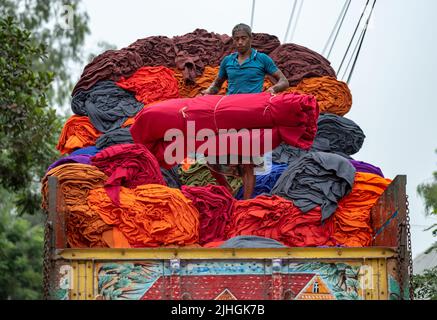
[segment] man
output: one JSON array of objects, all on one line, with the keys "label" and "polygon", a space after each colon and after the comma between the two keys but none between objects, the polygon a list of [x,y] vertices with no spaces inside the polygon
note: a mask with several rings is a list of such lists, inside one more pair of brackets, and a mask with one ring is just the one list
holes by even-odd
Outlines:
[{"label": "man", "polygon": [[[260,93],[263,89],[264,80],[266,75],[272,76],[277,83],[266,91],[275,94],[281,92],[288,88],[289,84],[285,76],[277,67],[272,59],[267,55],[252,48],[252,32],[250,26],[240,23],[233,28],[232,35],[233,41],[237,51],[225,57],[221,63],[219,73],[209,88],[202,92],[203,95],[217,94],[226,80],[228,81],[228,94]],[[232,174],[241,176],[243,180],[244,190],[244,199],[251,199],[255,184],[254,166],[252,162],[251,164],[241,164],[237,166],[238,173],[230,173],[236,166],[213,166],[209,165],[212,173],[219,183],[230,188],[222,174],[227,171],[225,174]]]}]

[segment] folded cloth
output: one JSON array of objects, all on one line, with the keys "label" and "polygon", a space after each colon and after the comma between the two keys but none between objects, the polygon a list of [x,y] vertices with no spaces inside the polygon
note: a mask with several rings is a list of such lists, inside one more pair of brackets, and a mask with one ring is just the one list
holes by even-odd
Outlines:
[{"label": "folded cloth", "polygon": [[341,245],[349,247],[366,247],[372,245],[372,236],[374,231],[371,226],[371,216],[370,211],[374,205],[390,184],[391,180],[383,178],[377,175],[370,173],[357,172],[355,176],[355,182],[352,191],[340,201],[337,209],[334,215],[334,239]]},{"label": "folded cloth", "polygon": [[360,127],[353,121],[349,119],[332,114],[320,114],[318,121],[318,127],[317,134],[311,150],[318,151],[335,153],[351,159],[350,156],[359,152],[364,142],[365,136]]},{"label": "folded cloth", "polygon": [[349,112],[352,106],[352,95],[348,86],[345,82],[339,81],[335,78],[326,76],[324,77],[320,77],[303,79],[297,86],[287,89],[288,92],[297,92],[303,94],[307,94],[315,96],[319,105],[321,113],[330,113],[343,116]]},{"label": "folded cloth", "polygon": [[138,52],[136,52],[123,49],[121,50],[108,50],[94,58],[85,68],[79,80],[73,90],[72,96],[76,95],[79,91],[87,91],[100,81],[107,80],[118,81],[122,77],[128,77],[134,73],[139,68],[143,65],[143,61]]},{"label": "folded cloth", "polygon": [[234,206],[234,210],[228,232],[228,238],[242,235],[259,236],[276,240],[288,246],[294,247],[313,246],[322,246],[332,244],[332,232],[333,234],[332,222],[322,224],[320,208],[316,208],[304,215],[292,202],[277,196],[260,196],[254,199],[241,201],[237,201]]},{"label": "folded cloth", "polygon": [[60,135],[58,143],[56,147],[62,154],[70,153],[75,150],[90,146],[94,146],[97,138],[102,134],[93,126],[88,117],[82,116],[73,115],[65,123]]},{"label": "folded cloth", "polygon": [[[190,99],[175,99],[157,103],[151,108],[144,108],[137,116],[131,128],[131,133],[135,143],[141,143],[147,146],[157,157],[161,167],[170,167],[186,158],[189,152],[205,154],[206,147],[209,156],[217,156],[230,154],[231,146],[227,143],[221,144],[218,138],[232,139],[236,138],[237,155],[252,156],[249,143],[258,144],[260,153],[255,156],[262,156],[265,152],[269,152],[283,141],[288,144],[308,150],[311,146],[317,130],[316,123],[318,116],[318,106],[314,97],[289,93],[272,96],[266,92],[259,94],[247,94],[224,96],[203,96]],[[190,145],[194,144],[195,150],[189,150],[187,146],[172,159],[165,158],[166,149],[172,148],[179,143]],[[165,142],[164,137],[169,134],[169,129],[178,134],[172,137],[182,137],[174,142]],[[197,137],[207,129],[213,136],[209,137],[207,143]],[[188,129],[188,122],[196,124]],[[214,148],[210,148],[211,143]]]},{"label": "folded cloth", "polygon": [[99,137],[96,141],[96,147],[100,149],[104,149],[114,145],[121,144],[131,144],[133,143],[133,139],[130,132],[130,128],[118,128],[120,129],[115,129],[107,132]]},{"label": "folded cloth", "polygon": [[73,112],[78,115],[88,116],[96,129],[104,133],[114,129],[119,129],[127,119],[135,115],[143,108],[143,104],[139,102],[135,99],[134,95],[120,88],[113,81],[101,81],[87,91],[79,91],[73,98],[71,103]]},{"label": "folded cloth", "polygon": [[179,177],[178,170],[179,172],[179,165],[177,165],[170,169],[167,169],[161,168],[161,172],[165,181],[167,185],[168,186],[172,188],[180,188],[182,184],[181,183]]},{"label": "folded cloth", "polygon": [[350,161],[354,167],[355,167],[357,172],[368,173],[370,173],[378,175],[383,178],[384,178],[384,176],[382,171],[380,168],[368,163],[360,161],[352,160],[350,160]]},{"label": "folded cloth", "polygon": [[71,248],[104,247],[108,246],[104,239],[104,234],[113,228],[108,225],[92,210],[88,206],[86,200],[88,194],[90,190],[103,187],[105,181],[108,177],[94,166],[77,163],[68,163],[52,168],[45,176],[42,181],[42,208],[47,211],[48,209],[48,177],[53,176],[58,178],[59,204],[60,209],[65,218],[65,224],[67,243]]},{"label": "folded cloth", "polygon": [[271,193],[290,200],[305,213],[321,205],[322,213],[322,222],[327,219],[337,210],[338,201],[348,194],[351,190],[353,185],[356,171],[352,164],[346,159],[338,155],[334,154],[319,152],[312,152],[291,163],[278,180]]},{"label": "folded cloth", "polygon": [[187,81],[194,82],[194,77],[202,74],[204,67],[208,65],[213,67],[219,65],[225,49],[225,44],[224,40],[228,40],[230,38],[225,35],[221,35],[201,29],[196,29],[194,31],[181,36],[177,36],[173,37],[176,55],[176,64],[179,69],[183,71]]},{"label": "folded cloth", "polygon": [[[284,164],[273,164],[269,173],[264,175],[256,175],[256,182],[253,194],[252,193],[252,198],[256,197],[263,194],[269,194],[279,178],[286,169],[287,169],[288,165]],[[240,189],[235,198],[239,200],[243,200],[244,190],[245,189],[241,188]]]},{"label": "folded cloth", "polygon": [[91,191],[87,199],[88,204],[93,211],[97,212],[100,216],[108,225],[116,227],[121,231],[128,241],[131,247],[154,247],[175,245],[180,246],[192,245],[198,242],[199,236],[199,213],[191,202],[183,196],[180,190],[158,185],[150,184],[138,187],[135,189],[129,189],[122,187],[120,191],[120,206],[115,206],[103,188],[95,189]]},{"label": "folded cloth", "polygon": [[120,87],[131,92],[135,93],[136,99],[146,105],[153,102],[175,98],[179,98],[178,84],[174,76],[174,71],[162,66],[157,67],[143,67],[136,71],[131,77],[127,78],[122,77],[116,84]]},{"label": "folded cloth", "polygon": [[[180,180],[182,184],[188,186],[205,187],[209,185],[217,185],[217,180],[212,176],[210,169],[204,164],[196,163],[185,169],[181,166],[179,169],[179,174]],[[232,189],[235,192],[241,188],[242,184],[242,179],[238,177],[232,176],[225,176],[226,179],[229,185]]]},{"label": "folded cloth", "polygon": [[152,36],[143,39],[139,39],[135,42],[127,47],[126,50],[132,51],[136,53],[141,57],[142,61],[142,66],[164,66],[170,68],[175,66],[175,58],[176,54],[174,48],[174,44],[172,39],[164,36]]},{"label": "folded cloth", "polygon": [[94,146],[89,146],[91,147],[87,147],[79,149],[78,149],[72,152],[71,155],[88,155],[93,156],[99,152],[100,150],[98,149]]},{"label": "folded cloth", "polygon": [[328,76],[336,78],[335,72],[331,66],[329,61],[319,54],[305,47],[294,44],[282,44],[273,51],[270,55],[278,67],[284,74],[287,78],[290,86],[295,86],[305,78]]},{"label": "folded cloth", "polygon": [[231,218],[234,200],[232,196],[226,188],[222,186],[209,185],[205,187],[196,187],[182,186],[181,190],[185,197],[191,200],[199,212],[200,216],[200,227],[199,244],[202,245],[209,242],[222,241],[226,239],[225,229]]},{"label": "folded cloth", "polygon": [[256,236],[249,236],[243,235],[245,236],[240,236],[234,237],[226,241],[218,247],[222,248],[285,248],[285,245],[275,240],[267,238]]},{"label": "folded cloth", "polygon": [[302,156],[308,153],[308,151],[288,145],[284,143],[281,143],[278,147],[273,150],[272,157],[272,161],[275,163],[291,164],[294,161],[298,159]]},{"label": "folded cloth", "polygon": [[149,184],[159,184],[166,185],[156,159],[145,146],[137,144],[121,144],[112,146],[103,150],[91,159],[93,164],[97,167],[109,177],[105,184],[105,189],[111,199],[116,205],[119,204],[119,194],[121,186],[130,188],[134,188],[140,185]]},{"label": "folded cloth", "polygon": [[63,164],[72,163],[79,163],[89,165],[91,165],[91,156],[89,155],[71,155],[66,157],[65,157],[58,160],[52,164],[48,167],[47,172],[48,172],[54,168]]}]

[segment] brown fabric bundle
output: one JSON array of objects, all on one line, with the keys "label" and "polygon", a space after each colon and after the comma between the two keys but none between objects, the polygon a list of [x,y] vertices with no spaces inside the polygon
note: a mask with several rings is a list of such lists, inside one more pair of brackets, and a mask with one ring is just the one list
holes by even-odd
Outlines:
[{"label": "brown fabric bundle", "polygon": [[121,188],[120,197],[120,206],[114,206],[105,189],[101,188],[90,191],[87,201],[91,209],[99,214],[104,221],[109,225],[116,227],[120,230],[129,242],[131,247],[153,247],[177,245],[183,246],[197,243],[199,239],[199,213],[190,200],[187,199],[178,189],[174,189],[159,185],[150,184],[138,187],[134,189]]},{"label": "brown fabric bundle", "polygon": [[294,86],[296,85],[305,78],[328,76],[337,78],[334,69],[330,66],[330,62],[321,55],[305,47],[294,44],[283,44],[274,50],[270,55],[278,67],[288,79],[290,86]]},{"label": "brown fabric bundle", "polygon": [[176,56],[175,62],[178,69],[182,71],[185,80],[191,83],[195,83],[195,77],[202,75],[205,66],[219,66],[225,47],[224,40],[228,40],[229,36],[223,36],[215,33],[211,33],[203,29],[197,29],[182,36],[176,36],[172,38],[175,46]]},{"label": "brown fabric bundle", "polygon": [[100,216],[90,209],[86,201],[89,191],[93,189],[103,187],[105,181],[108,177],[96,167],[88,165],[74,163],[70,163],[56,167],[48,172],[42,181],[42,195],[43,197],[42,208],[48,211],[48,176],[54,176],[58,178],[58,189],[61,195],[60,199],[64,209],[67,240],[68,245],[73,248],[98,247],[108,247],[107,243],[103,240],[103,234],[113,228],[105,223]]},{"label": "brown fabric bundle", "polygon": [[60,152],[62,154],[66,154],[78,149],[90,146],[94,146],[98,137],[102,135],[92,124],[87,116],[80,116],[74,115],[66,121],[62,130],[56,147]]},{"label": "brown fabric bundle", "polygon": [[287,92],[297,92],[303,94],[309,94],[315,96],[319,105],[321,113],[330,113],[342,116],[346,115],[350,111],[352,104],[352,94],[347,84],[332,77],[326,77],[308,78],[303,80],[295,87],[289,88]]},{"label": "brown fabric bundle", "polygon": [[142,59],[143,66],[164,66],[170,68],[175,67],[175,61],[176,53],[175,53],[173,40],[167,37],[163,36],[153,36],[142,39],[139,39],[125,49],[136,52]]},{"label": "brown fabric bundle", "polygon": [[104,80],[118,81],[122,77],[129,77],[138,69],[143,65],[143,61],[139,54],[133,51],[123,49],[121,50],[109,50],[95,57],[85,68],[79,80],[73,90],[72,96],[76,95],[81,90],[88,90],[98,82]]}]

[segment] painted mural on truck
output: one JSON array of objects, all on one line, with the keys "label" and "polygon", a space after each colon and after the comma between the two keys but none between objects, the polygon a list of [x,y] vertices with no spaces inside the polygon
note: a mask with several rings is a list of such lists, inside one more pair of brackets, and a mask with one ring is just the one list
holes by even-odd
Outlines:
[{"label": "painted mural on truck", "polygon": [[124,262],[102,263],[96,265],[97,285],[95,299],[110,300],[173,299],[242,300],[252,299],[257,300],[279,299],[296,300],[358,300],[363,299],[364,293],[361,278],[362,266],[342,263],[284,263],[276,271],[270,262],[258,261],[199,262],[193,261],[182,262],[176,269],[167,262]]}]

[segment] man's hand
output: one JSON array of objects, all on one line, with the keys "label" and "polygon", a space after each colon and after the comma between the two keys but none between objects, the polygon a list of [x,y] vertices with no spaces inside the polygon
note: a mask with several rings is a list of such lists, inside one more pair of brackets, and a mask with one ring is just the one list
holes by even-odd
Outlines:
[{"label": "man's hand", "polygon": [[276,93],[276,91],[274,87],[273,86],[271,87],[265,91],[269,93],[272,95],[275,95]]}]

